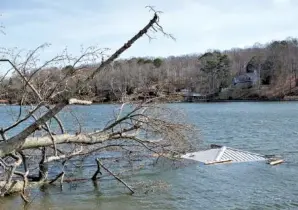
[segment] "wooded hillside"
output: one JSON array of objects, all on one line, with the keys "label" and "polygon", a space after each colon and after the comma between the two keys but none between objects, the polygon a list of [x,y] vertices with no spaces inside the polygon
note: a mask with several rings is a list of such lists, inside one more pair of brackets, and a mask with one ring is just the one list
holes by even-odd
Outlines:
[{"label": "wooded hillside", "polygon": [[[33,75],[30,73],[35,71],[30,67],[22,69],[27,78],[33,77],[32,83],[46,94],[54,88],[58,88],[62,94],[58,97],[68,97],[62,93],[71,94],[69,90],[75,90],[76,98],[92,100],[95,102],[108,102],[116,100],[133,93],[140,93],[140,97],[148,96],[151,94],[155,95],[159,93],[168,94],[172,94],[181,90],[186,89],[203,94],[210,94],[217,93],[224,88],[231,86],[233,77],[240,75],[246,72],[250,69],[254,69],[260,72],[260,81],[259,91],[251,93],[257,99],[260,95],[264,98],[277,97],[282,97],[286,95],[295,95],[296,79],[298,56],[298,39],[290,38],[282,41],[274,41],[265,45],[257,44],[249,48],[241,49],[233,49],[225,51],[209,51],[203,54],[184,55],[176,57],[172,56],[165,58],[155,58],[143,57],[127,59],[118,59],[108,66],[108,70],[104,71],[97,75],[87,84],[82,84],[82,82],[94,69],[98,63],[88,63],[73,69],[69,66],[59,67],[44,65],[43,70]],[[0,99],[4,99],[8,100],[12,103],[20,103],[24,92],[30,92],[21,78],[17,74],[10,77],[3,77],[0,89]],[[75,71],[74,75],[62,86],[56,87],[59,82],[69,71]],[[32,92],[32,97],[26,97],[31,103],[35,101],[35,96]],[[238,94],[232,98],[241,98],[243,96]],[[249,98],[250,92],[249,90],[246,96]],[[27,100],[22,103],[29,103]],[[5,72],[5,68],[0,72]],[[53,99],[53,102],[58,99]]]}]

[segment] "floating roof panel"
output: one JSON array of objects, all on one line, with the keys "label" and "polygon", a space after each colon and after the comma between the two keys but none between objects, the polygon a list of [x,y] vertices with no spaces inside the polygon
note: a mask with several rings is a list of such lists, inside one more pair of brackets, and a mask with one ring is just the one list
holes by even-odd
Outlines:
[{"label": "floating roof panel", "polygon": [[259,161],[263,161],[267,160],[265,157],[259,154],[253,153],[248,152],[231,148],[223,146],[222,147],[214,148],[207,150],[190,153],[188,153],[182,156],[182,158],[187,159],[198,161],[207,164],[215,163],[230,162],[244,162]]}]

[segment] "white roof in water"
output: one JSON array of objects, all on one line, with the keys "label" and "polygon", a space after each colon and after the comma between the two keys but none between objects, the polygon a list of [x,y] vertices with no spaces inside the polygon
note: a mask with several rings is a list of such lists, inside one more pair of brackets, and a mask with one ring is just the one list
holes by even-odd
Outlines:
[{"label": "white roof in water", "polygon": [[223,146],[218,148],[214,148],[207,150],[190,153],[188,153],[182,156],[182,158],[187,159],[198,161],[206,164],[210,163],[231,162],[242,162],[261,161],[265,161],[266,159],[265,157],[259,154],[247,152]]}]

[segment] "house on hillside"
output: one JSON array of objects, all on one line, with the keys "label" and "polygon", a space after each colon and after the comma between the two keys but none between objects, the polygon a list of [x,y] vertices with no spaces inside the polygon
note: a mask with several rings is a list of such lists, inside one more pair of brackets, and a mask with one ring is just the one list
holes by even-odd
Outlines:
[{"label": "house on hillside", "polygon": [[245,73],[233,78],[233,85],[240,88],[249,88],[254,86],[258,84],[260,78],[259,75],[255,69],[253,72],[249,72]]}]

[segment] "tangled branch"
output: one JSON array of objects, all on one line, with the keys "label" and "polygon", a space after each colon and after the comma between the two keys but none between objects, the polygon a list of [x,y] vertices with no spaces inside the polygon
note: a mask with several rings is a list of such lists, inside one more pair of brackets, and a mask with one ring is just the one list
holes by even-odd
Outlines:
[{"label": "tangled branch", "polygon": [[[0,143],[0,164],[4,170],[7,179],[0,181],[0,195],[4,195],[21,190],[23,199],[27,200],[25,196],[25,188],[33,183],[44,184],[52,184],[60,179],[61,186],[67,173],[64,166],[76,158],[90,155],[111,149],[116,149],[131,154],[137,151],[145,150],[144,154],[151,158],[155,155],[170,157],[176,156],[185,151],[189,142],[186,135],[193,130],[184,124],[175,121],[166,107],[159,107],[154,99],[147,99],[133,103],[128,100],[124,102],[113,119],[107,122],[106,126],[93,132],[83,132],[80,124],[80,130],[68,134],[63,125],[63,118],[59,115],[65,107],[74,104],[86,104],[87,102],[74,97],[76,92],[84,90],[97,74],[110,69],[111,64],[124,52],[130,48],[135,42],[145,35],[150,37],[149,32],[159,32],[168,37],[175,39],[171,34],[166,33],[159,23],[159,11],[155,11],[153,7],[148,8],[155,13],[151,20],[136,34],[105,60],[103,58],[107,49],[100,49],[96,47],[86,48],[79,57],[73,57],[65,50],[62,55],[58,55],[38,66],[38,53],[49,45],[42,45],[27,54],[25,59],[19,62],[21,52],[17,53],[13,59],[5,58],[0,60],[10,64],[18,77],[23,88],[20,104],[16,120],[11,124],[0,129],[0,133],[3,139]],[[97,60],[101,58],[101,63],[90,72],[81,75],[79,83],[71,89],[67,84],[78,77],[78,73],[84,69],[84,63]],[[135,193],[132,188],[103,164],[100,159],[97,159],[97,170],[91,180],[95,180],[100,172],[101,167],[129,189],[131,193]],[[49,164],[58,163],[62,164],[63,168],[54,178],[49,178]],[[51,71],[55,71],[54,64],[60,65],[62,73],[54,83],[47,72],[51,66]],[[28,108],[24,108],[23,102],[33,100]],[[12,129],[23,128],[19,133],[13,134]],[[22,164],[25,172],[18,171],[18,167]],[[33,162],[34,168],[28,168],[28,162]],[[54,122],[61,132],[56,132],[53,122]],[[13,163],[9,163],[8,157],[14,159]],[[38,176],[34,172],[38,167]],[[15,179],[20,176],[22,180]],[[5,75],[0,81],[4,81]]]}]

